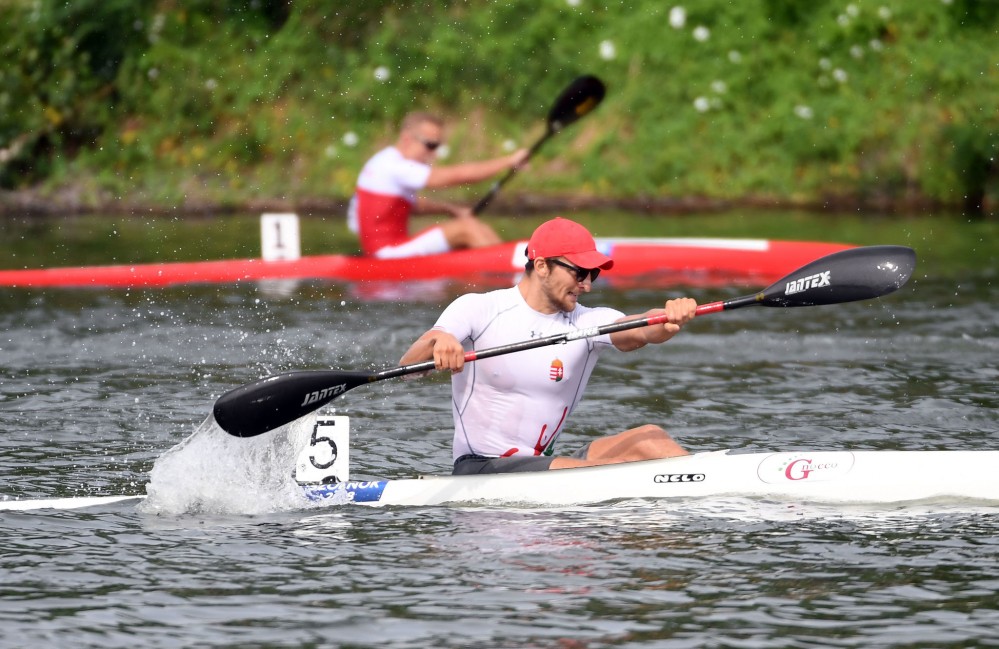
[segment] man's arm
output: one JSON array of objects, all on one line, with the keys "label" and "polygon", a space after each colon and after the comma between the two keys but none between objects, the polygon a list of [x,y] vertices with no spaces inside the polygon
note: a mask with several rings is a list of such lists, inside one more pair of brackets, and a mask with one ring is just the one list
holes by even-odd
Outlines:
[{"label": "man's arm", "polygon": [[452,335],[440,329],[431,329],[420,336],[400,359],[400,365],[407,365],[433,359],[437,370],[449,369],[453,372],[459,372],[463,369],[464,361],[464,349],[460,342]]},{"label": "man's arm", "polygon": [[422,196],[418,196],[413,207],[413,212],[417,214],[449,214],[453,217],[458,218],[470,217],[474,215],[469,207],[450,202],[433,199]]},{"label": "man's arm", "polygon": [[432,189],[479,182],[487,179],[499,173],[518,166],[526,161],[528,154],[527,149],[521,149],[511,154],[489,160],[442,166],[433,166],[425,186]]},{"label": "man's arm", "polygon": [[633,351],[650,344],[660,344],[669,340],[679,332],[682,326],[694,318],[696,311],[696,302],[691,298],[680,298],[667,301],[664,308],[650,310],[643,314],[621,317],[618,322],[638,319],[665,313],[668,317],[668,321],[662,324],[643,327],[616,332],[610,335],[612,342],[616,348],[622,351]]}]

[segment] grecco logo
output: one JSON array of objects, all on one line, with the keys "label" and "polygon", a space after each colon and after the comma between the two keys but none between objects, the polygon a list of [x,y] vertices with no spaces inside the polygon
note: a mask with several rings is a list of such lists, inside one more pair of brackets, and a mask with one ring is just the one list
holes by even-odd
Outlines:
[{"label": "grecco logo", "polygon": [[774,484],[790,482],[807,482],[826,481],[840,478],[852,470],[854,463],[854,455],[850,452],[804,452],[800,453],[784,453],[771,455],[762,460],[758,468],[758,476],[765,483]]}]

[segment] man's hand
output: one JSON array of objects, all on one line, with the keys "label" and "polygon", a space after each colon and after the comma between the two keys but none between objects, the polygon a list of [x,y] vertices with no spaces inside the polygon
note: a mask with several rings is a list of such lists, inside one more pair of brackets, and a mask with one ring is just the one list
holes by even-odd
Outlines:
[{"label": "man's hand", "polygon": [[399,361],[399,365],[407,365],[419,363],[433,359],[436,370],[443,370],[447,369],[453,372],[459,372],[463,369],[464,361],[464,350],[461,344],[453,335],[438,329],[431,329],[419,337],[411,346]]},{"label": "man's hand", "polygon": [[463,368],[465,351],[461,343],[451,334],[441,331],[437,331],[435,336],[431,339],[433,354],[433,359],[437,370],[449,370],[454,373],[461,372]]},{"label": "man's hand", "polygon": [[528,160],[531,152],[527,149],[519,149],[511,154],[510,159],[510,167],[520,170],[527,166]]},{"label": "man's hand", "polygon": [[657,315],[661,313],[667,315],[668,321],[659,326],[652,326],[643,328],[646,342],[650,344],[657,344],[665,342],[679,332],[682,326],[694,318],[696,314],[696,301],[691,298],[678,298],[667,301],[663,309],[650,312],[650,314]]}]

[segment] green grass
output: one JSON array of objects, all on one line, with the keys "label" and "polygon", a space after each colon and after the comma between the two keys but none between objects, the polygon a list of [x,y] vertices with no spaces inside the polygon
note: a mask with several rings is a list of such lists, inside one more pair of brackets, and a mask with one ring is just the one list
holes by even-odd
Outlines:
[{"label": "green grass", "polygon": [[546,113],[560,90],[579,73],[595,73],[609,85],[604,105],[548,144],[511,192],[554,197],[633,198],[693,197],[820,206],[831,196],[869,204],[912,201],[960,208],[966,195],[981,191],[992,207],[999,203],[999,95],[998,0],[809,0],[700,0],[687,4],[684,24],[671,25],[673,3],[545,0],[393,2],[378,0],[331,5],[323,1],[77,0],[72,3],[21,2],[0,4],[0,147],[18,152],[0,167],[0,187],[30,190],[50,202],[96,209],[112,203],[181,211],[194,206],[244,206],[261,199],[295,202],[348,197],[363,161],[392,138],[400,117],[413,108],[435,109],[449,117],[451,162],[498,155],[508,141],[526,146],[541,134]]}]

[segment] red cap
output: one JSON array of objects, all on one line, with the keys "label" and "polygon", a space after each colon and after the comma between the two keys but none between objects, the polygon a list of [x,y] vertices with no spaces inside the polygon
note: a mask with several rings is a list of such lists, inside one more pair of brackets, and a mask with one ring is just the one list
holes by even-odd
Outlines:
[{"label": "red cap", "polygon": [[540,225],[533,233],[528,243],[527,254],[529,260],[552,257],[564,257],[578,267],[588,269],[599,268],[608,271],[614,264],[612,259],[598,251],[593,237],[585,227],[573,221],[561,217],[557,217]]}]

